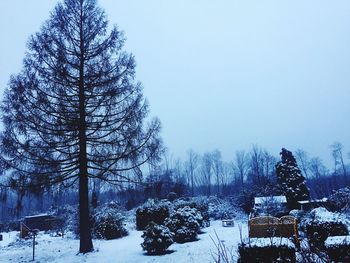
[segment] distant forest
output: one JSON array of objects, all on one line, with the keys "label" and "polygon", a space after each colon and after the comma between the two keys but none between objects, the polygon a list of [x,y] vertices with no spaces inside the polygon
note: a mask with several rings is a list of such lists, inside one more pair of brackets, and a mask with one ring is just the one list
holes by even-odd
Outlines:
[{"label": "distant forest", "polygon": [[[279,195],[281,191],[277,184],[275,167],[280,158],[276,153],[271,153],[257,145],[253,145],[250,151],[235,151],[232,160],[227,162],[223,160],[220,150],[200,154],[191,149],[187,151],[187,158],[183,160],[173,158],[165,152],[159,162],[150,162],[125,173],[129,182],[117,185],[97,180],[89,180],[90,205],[95,207],[103,203],[114,200],[130,209],[142,203],[149,198],[157,199],[196,196],[202,195],[207,196],[213,195],[234,198],[238,205],[248,213],[251,208],[253,196]],[[0,221],[5,222],[16,220],[26,215],[45,212],[67,205],[78,206],[78,185],[69,186],[62,184],[48,185],[39,189],[35,188],[31,189],[25,186],[25,178],[20,177],[9,187],[0,187]],[[333,167],[326,167],[319,157],[311,157],[308,153],[301,149],[296,150],[293,154],[306,181],[312,199],[317,199],[329,196],[337,189],[350,186],[349,172],[350,168],[349,156],[341,143],[335,142],[330,147],[330,155],[333,159]]]}]

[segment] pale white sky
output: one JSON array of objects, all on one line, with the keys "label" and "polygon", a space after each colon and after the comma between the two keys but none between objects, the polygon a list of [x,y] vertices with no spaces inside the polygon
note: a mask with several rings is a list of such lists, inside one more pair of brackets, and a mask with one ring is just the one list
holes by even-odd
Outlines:
[{"label": "pale white sky", "polygon": [[[219,148],[226,160],[232,159],[236,150],[249,149],[252,144],[258,144],[277,156],[282,146],[292,150],[302,148],[314,156],[319,156],[330,166],[331,160],[329,145],[336,140],[345,144],[346,152],[350,150],[350,1],[300,0],[235,1],[231,0],[147,0],[98,0],[99,4],[105,9],[111,24],[117,24],[127,37],[126,48],[135,55],[137,63],[137,78],[144,84],[144,93],[150,102],[151,114],[160,118],[163,126],[162,134],[165,144],[173,155],[184,158],[187,149],[191,148],[200,153]],[[39,30],[42,22],[47,19],[57,0],[0,0],[0,90],[4,89],[11,74],[19,72],[25,49],[25,44],[29,36]]]}]

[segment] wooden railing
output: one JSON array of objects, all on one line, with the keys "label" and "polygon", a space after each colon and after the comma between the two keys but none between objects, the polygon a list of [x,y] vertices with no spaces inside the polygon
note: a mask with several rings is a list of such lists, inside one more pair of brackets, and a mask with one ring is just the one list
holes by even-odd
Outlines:
[{"label": "wooden railing", "polygon": [[297,243],[299,242],[298,231],[297,226],[297,222],[295,218],[291,216],[284,216],[280,218],[269,216],[264,216],[260,217],[251,218],[248,222],[249,232],[249,237],[275,237],[273,236],[282,237],[294,237]]}]

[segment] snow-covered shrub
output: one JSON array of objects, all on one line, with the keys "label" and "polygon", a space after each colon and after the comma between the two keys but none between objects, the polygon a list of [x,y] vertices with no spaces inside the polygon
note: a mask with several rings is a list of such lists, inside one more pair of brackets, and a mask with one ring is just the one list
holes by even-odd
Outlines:
[{"label": "snow-covered shrub", "polygon": [[234,205],[230,201],[230,200],[215,198],[210,198],[208,204],[208,211],[209,217],[215,220],[229,219],[233,219],[239,214],[243,214],[243,212],[241,209]]},{"label": "snow-covered shrub", "polygon": [[289,239],[285,238],[277,237],[272,238],[253,238],[246,240],[239,244],[238,249],[239,258],[237,262],[242,263],[256,263],[285,262],[296,262],[295,247],[293,243]]},{"label": "snow-covered shrub", "polygon": [[136,211],[136,226],[137,230],[144,230],[149,223],[153,222],[157,224],[164,224],[165,219],[169,216],[169,203],[167,202],[156,202],[153,200],[148,200],[143,206],[139,207]]},{"label": "snow-covered shrub", "polygon": [[118,209],[111,207],[106,207],[100,210],[93,214],[93,233],[96,238],[105,239],[109,240],[125,236],[128,234],[124,224],[124,218]]},{"label": "snow-covered shrub", "polygon": [[311,211],[309,215],[301,220],[301,229],[304,230],[311,246],[314,247],[322,248],[326,239],[330,236],[337,236],[348,235],[348,230],[346,226],[346,219],[341,214],[337,213],[329,212],[326,208],[319,207]]},{"label": "snow-covered shrub", "polygon": [[195,198],[181,199],[176,200],[173,204],[173,210],[176,210],[187,206],[191,208],[195,208],[198,212],[199,211],[203,219],[202,219],[200,223],[200,227],[207,227],[210,225],[209,212],[209,208],[208,201],[206,197],[193,197]]},{"label": "snow-covered shrub", "polygon": [[325,243],[326,250],[329,257],[332,262],[350,262],[350,236],[337,236],[333,237],[328,237]]},{"label": "snow-covered shrub", "polygon": [[77,237],[79,237],[79,213],[77,213],[78,209],[78,206],[66,205],[65,206],[61,206],[55,209],[50,210],[50,211],[53,215],[61,220],[62,220],[58,226],[57,224],[57,229],[55,230],[62,232],[62,234],[66,232],[72,232]]},{"label": "snow-covered shrub", "polygon": [[143,233],[142,238],[144,238],[144,240],[142,244],[141,245],[143,249],[143,250],[147,251],[148,254],[152,254],[159,255],[164,254],[166,250],[170,245],[174,243],[173,238],[174,234],[170,231],[168,227],[151,222],[146,228],[146,229]]},{"label": "snow-covered shrub", "polygon": [[165,220],[165,224],[174,234],[174,238],[176,242],[181,243],[192,241],[196,240],[203,218],[200,212],[196,208],[192,208],[188,206],[185,206],[174,211],[170,216],[170,217]]},{"label": "snow-covered shrub", "polygon": [[342,188],[335,191],[333,193],[328,199],[329,205],[332,210],[332,211],[345,212],[349,212],[350,210],[350,188],[348,187],[344,188]]}]

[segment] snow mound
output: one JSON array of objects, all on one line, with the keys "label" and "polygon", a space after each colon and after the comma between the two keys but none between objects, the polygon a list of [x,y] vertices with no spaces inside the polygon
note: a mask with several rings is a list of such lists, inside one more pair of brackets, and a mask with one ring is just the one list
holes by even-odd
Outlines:
[{"label": "snow mound", "polygon": [[272,237],[268,238],[251,238],[246,240],[246,242],[244,242],[246,246],[255,247],[272,247],[270,246],[279,247],[283,246],[286,247],[291,248],[295,248],[295,246],[293,242],[289,239],[284,237]]},{"label": "snow mound", "polygon": [[350,245],[350,236],[331,236],[327,238],[325,242],[325,245],[327,248],[335,246],[344,245]]},{"label": "snow mound", "polygon": [[334,222],[334,223],[345,220],[344,216],[342,214],[338,213],[335,213],[328,211],[326,208],[320,207],[312,210],[310,214],[312,220],[315,222],[315,221],[321,223],[330,222],[328,223]]}]

